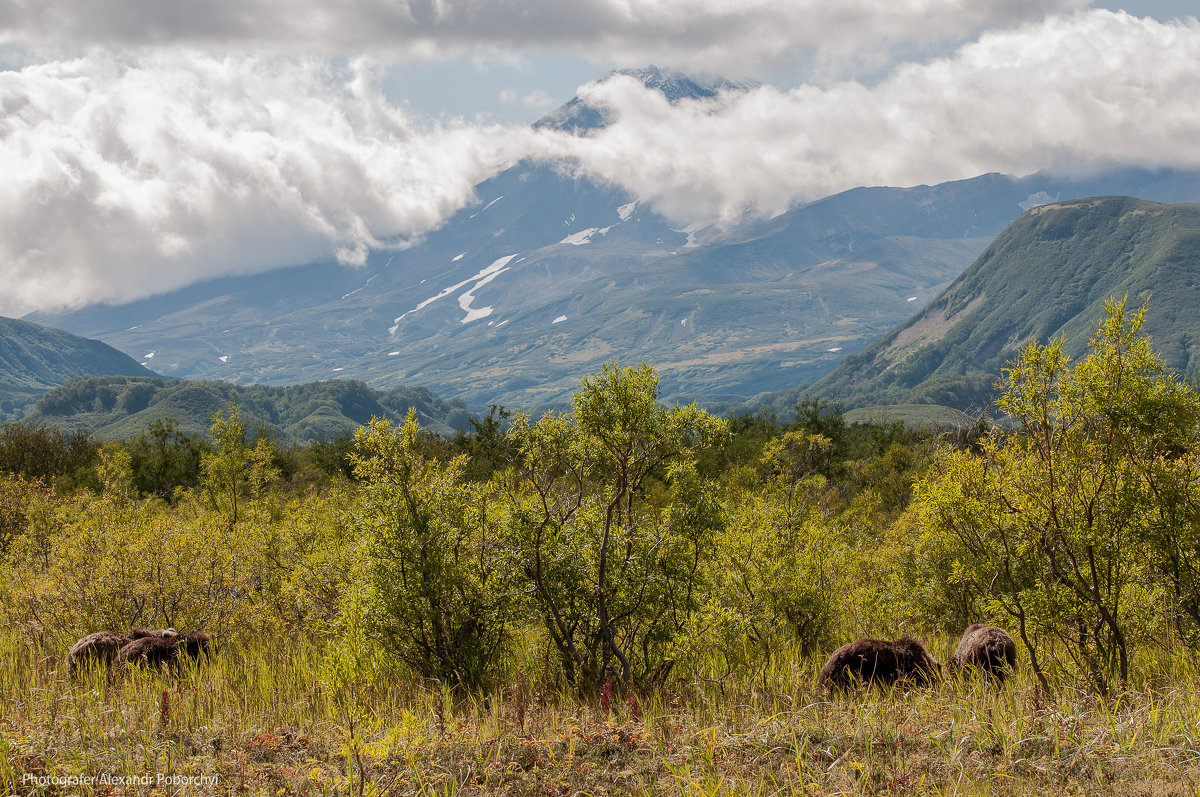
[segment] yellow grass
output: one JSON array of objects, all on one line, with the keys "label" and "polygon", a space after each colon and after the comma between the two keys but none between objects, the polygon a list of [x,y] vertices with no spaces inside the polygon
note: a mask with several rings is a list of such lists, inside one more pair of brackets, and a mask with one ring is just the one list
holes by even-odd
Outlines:
[{"label": "yellow grass", "polygon": [[656,695],[614,696],[607,712],[595,698],[553,691],[524,677],[487,696],[458,694],[383,672],[352,687],[322,683],[322,650],[315,644],[262,643],[249,650],[222,649],[206,666],[178,673],[119,671],[68,678],[60,652],[36,650],[10,634],[0,646],[0,792],[26,794],[538,794],[737,794],[760,795],[899,794],[1200,794],[1200,683],[1194,662],[1158,654],[1145,660],[1146,683],[1105,701],[1062,682],[1048,699],[1040,696],[1027,672],[1002,688],[978,682],[947,682],[930,689],[873,691],[832,698],[812,685],[819,662],[781,655],[766,673],[721,681],[704,679],[701,669]]}]

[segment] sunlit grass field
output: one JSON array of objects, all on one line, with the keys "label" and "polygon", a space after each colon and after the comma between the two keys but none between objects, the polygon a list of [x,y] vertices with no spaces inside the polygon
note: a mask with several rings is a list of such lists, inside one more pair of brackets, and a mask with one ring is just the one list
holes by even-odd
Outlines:
[{"label": "sunlit grass field", "polygon": [[[767,670],[720,678],[715,661],[707,674],[704,661],[658,694],[581,696],[548,686],[537,658],[515,663],[498,688],[485,695],[461,694],[376,671],[375,676],[335,685],[321,676],[325,651],[315,644],[261,640],[249,648],[223,647],[201,667],[170,673],[128,669],[68,676],[60,650],[39,649],[9,634],[0,646],[0,791],[21,794],[528,794],[532,795],[619,794],[1113,794],[1200,794],[1200,679],[1192,654],[1141,651],[1143,680],[1126,691],[1101,700],[1064,677],[1043,697],[1027,670],[1005,686],[951,679],[929,689],[887,689],[830,697],[813,684],[821,661],[782,651]],[[941,638],[931,647],[943,661],[954,641]]]}]

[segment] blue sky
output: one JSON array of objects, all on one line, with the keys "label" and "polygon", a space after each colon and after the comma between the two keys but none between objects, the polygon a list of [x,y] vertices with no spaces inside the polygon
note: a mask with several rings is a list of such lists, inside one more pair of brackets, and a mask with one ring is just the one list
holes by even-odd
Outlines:
[{"label": "blue sky", "polygon": [[[1101,3],[1084,0],[420,0],[190,0],[0,0],[0,205],[0,316],[134,299],[219,275],[251,273],[325,258],[355,268],[371,250],[405,247],[478,199],[473,186],[526,158],[622,188],[680,225],[761,217],[858,185],[911,185],[966,178],[985,172],[1090,171],[1117,165],[1200,168],[1200,25],[1182,0]],[[759,89],[673,105],[629,78],[594,82],[611,69],[652,65],[761,81]],[[529,128],[530,122],[578,92],[616,121],[586,137]]]}]

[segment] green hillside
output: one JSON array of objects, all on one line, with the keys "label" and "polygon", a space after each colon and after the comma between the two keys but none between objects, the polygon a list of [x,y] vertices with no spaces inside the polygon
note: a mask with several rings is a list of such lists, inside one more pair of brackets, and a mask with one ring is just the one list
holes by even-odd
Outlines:
[{"label": "green hillside", "polygon": [[75,377],[86,374],[148,376],[154,375],[129,356],[102,342],[81,337],[63,331],[16,319],[0,317],[0,419],[16,413],[48,388],[60,385]]},{"label": "green hillside", "polygon": [[833,372],[812,387],[814,393],[839,396],[846,407],[919,403],[962,408],[983,406],[994,397],[994,383],[1007,363],[1028,343],[1065,336],[1067,353],[1079,356],[1102,317],[1104,300],[1126,296],[1134,303],[1151,303],[1144,330],[1151,335],[1155,351],[1172,368],[1191,380],[1200,377],[1200,359],[1192,356],[1200,333],[1200,205],[1166,205],[1120,196],[1055,203],[1036,208],[1019,217],[963,274],[921,312],[856,355],[845,358]]},{"label": "green hillside", "polygon": [[250,427],[268,427],[282,442],[301,442],[331,438],[352,431],[375,416],[402,420],[411,406],[416,408],[422,428],[443,435],[468,427],[466,406],[460,401],[445,401],[423,388],[398,388],[386,391],[374,391],[361,381],[338,380],[287,386],[239,386],[224,382],[175,380],[149,377],[102,376],[77,378],[42,395],[25,421],[85,432],[104,439],[122,439],[145,430],[152,421],[174,418],[183,432],[204,434],[209,430],[213,414],[237,403],[242,420]]}]

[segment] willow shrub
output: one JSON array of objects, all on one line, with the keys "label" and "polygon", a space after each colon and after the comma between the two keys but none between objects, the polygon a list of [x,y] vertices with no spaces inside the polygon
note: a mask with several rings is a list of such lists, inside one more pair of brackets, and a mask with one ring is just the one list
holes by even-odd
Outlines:
[{"label": "willow shrub", "polygon": [[697,474],[696,453],[725,441],[728,425],[693,405],[667,408],[658,403],[658,376],[648,364],[633,368],[609,364],[599,373],[585,378],[568,414],[549,413],[534,421],[524,414],[516,415],[507,436],[512,452],[512,463],[499,479],[500,491],[507,508],[506,542],[511,564],[558,656],[565,681],[592,695],[605,683],[643,687],[662,683],[695,633],[700,610],[708,595],[710,568],[724,519],[715,484]]},{"label": "willow shrub", "polygon": [[363,540],[363,588],[351,592],[343,608],[348,629],[361,627],[388,652],[425,677],[470,688],[481,687],[495,670],[507,634],[513,600],[502,561],[494,508],[487,487],[464,479],[465,455],[443,462],[426,452],[426,441],[417,424],[415,410],[411,410],[401,428],[378,418],[358,431],[353,463],[362,488],[349,512],[350,524]]},{"label": "willow shrub", "polygon": [[1166,371],[1139,333],[1145,308],[1130,316],[1121,302],[1109,302],[1108,315],[1091,340],[1089,354],[1073,366],[1063,351],[1063,341],[1030,345],[1010,369],[1000,405],[1015,423],[1014,430],[998,428],[981,445],[981,454],[951,453],[920,487],[909,517],[923,547],[953,558],[947,585],[957,593],[970,584],[995,615],[1005,616],[1017,630],[1045,687],[1047,658],[1064,659],[1088,677],[1096,691],[1106,692],[1112,682],[1129,683],[1131,645],[1155,632],[1163,606],[1182,621],[1198,594],[1200,474],[1200,398],[1184,383]]},{"label": "willow shrub", "polygon": [[55,526],[45,535],[25,535],[13,545],[6,563],[8,594],[4,609],[10,620],[43,630],[61,641],[95,630],[149,626],[204,629],[218,637],[229,637],[250,630],[261,630],[265,618],[260,607],[265,565],[262,527],[231,526],[219,515],[190,503],[173,510],[157,501],[134,502],[82,496],[58,509]]}]

